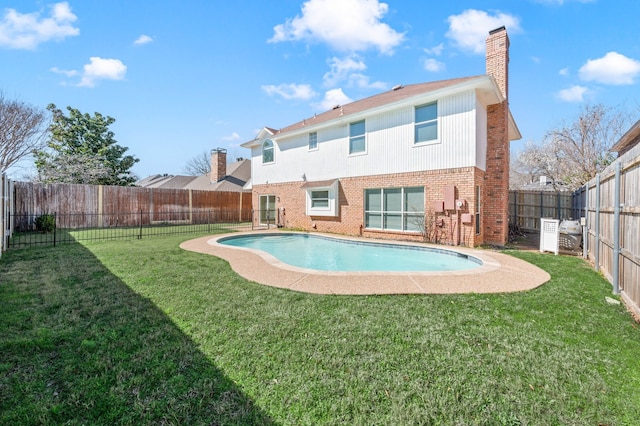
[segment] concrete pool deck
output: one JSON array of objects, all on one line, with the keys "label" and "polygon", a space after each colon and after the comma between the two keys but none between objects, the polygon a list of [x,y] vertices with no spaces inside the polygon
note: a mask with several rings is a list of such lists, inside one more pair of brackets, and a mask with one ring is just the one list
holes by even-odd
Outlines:
[{"label": "concrete pool deck", "polygon": [[222,245],[216,242],[219,238],[249,234],[282,233],[281,231],[258,231],[227,234],[203,237],[183,242],[180,247],[185,250],[212,255],[226,260],[235,272],[247,279],[264,285],[314,294],[368,295],[391,294],[445,294],[468,293],[501,293],[531,290],[547,282],[551,278],[547,272],[527,262],[508,255],[493,251],[459,247],[441,246],[417,243],[325,235],[334,238],[340,238],[387,244],[415,245],[455,251],[473,256],[483,261],[483,265],[472,270],[447,272],[330,272],[298,268],[281,262],[271,255],[247,249]]}]

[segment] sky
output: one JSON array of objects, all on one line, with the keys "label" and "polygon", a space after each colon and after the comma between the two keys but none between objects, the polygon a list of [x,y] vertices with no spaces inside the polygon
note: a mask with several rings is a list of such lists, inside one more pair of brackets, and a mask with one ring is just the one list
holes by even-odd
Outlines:
[{"label": "sky", "polygon": [[[506,25],[510,40],[509,105],[523,138],[511,144],[512,156],[522,150],[526,142],[541,143],[547,131],[574,120],[585,105],[601,104],[631,113],[634,121],[640,118],[640,0],[485,0],[481,1],[367,0],[170,0],[72,0],[60,2],[41,0],[0,0],[0,90],[7,97],[44,109],[51,103],[64,110],[68,105],[90,115],[96,112],[116,118],[110,127],[118,143],[140,160],[132,170],[140,178],[159,173],[181,174],[188,160],[216,148],[227,148],[229,158],[249,157],[249,151],[239,145],[253,139],[262,127],[281,128],[333,107],[389,90],[394,86],[485,74],[484,40],[490,30]],[[8,171],[14,180],[33,173],[33,161],[28,159]]]}]

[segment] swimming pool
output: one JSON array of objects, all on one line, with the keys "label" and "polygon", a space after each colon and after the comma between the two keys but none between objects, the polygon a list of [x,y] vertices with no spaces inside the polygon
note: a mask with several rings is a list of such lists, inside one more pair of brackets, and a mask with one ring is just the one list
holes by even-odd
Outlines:
[{"label": "swimming pool", "polygon": [[435,271],[462,271],[480,267],[483,263],[480,259],[450,250],[418,246],[357,241],[305,234],[279,233],[277,234],[255,234],[224,237],[217,240],[218,244],[248,249],[258,250],[268,253],[283,262],[296,267],[324,271],[398,272]]}]

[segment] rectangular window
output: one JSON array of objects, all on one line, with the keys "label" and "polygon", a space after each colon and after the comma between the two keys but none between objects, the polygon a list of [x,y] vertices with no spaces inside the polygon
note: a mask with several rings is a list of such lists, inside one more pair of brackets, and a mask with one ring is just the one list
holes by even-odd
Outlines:
[{"label": "rectangular window", "polygon": [[322,190],[320,191],[311,191],[311,208],[329,208],[329,190]]},{"label": "rectangular window", "polygon": [[365,128],[365,121],[363,120],[358,122],[352,123],[350,124],[349,133],[349,154],[366,152]]},{"label": "rectangular window", "polygon": [[311,150],[315,150],[318,148],[317,143],[317,132],[311,132],[313,133],[309,133],[308,145],[308,149]]},{"label": "rectangular window", "polygon": [[403,188],[365,189],[365,227],[369,229],[380,229],[400,231],[421,231],[420,222],[424,220],[424,187],[407,187]]},{"label": "rectangular window", "polygon": [[476,186],[475,203],[475,225],[476,233],[477,235],[481,233],[480,219],[481,203],[481,188],[480,186]]},{"label": "rectangular window", "polygon": [[437,118],[438,114],[437,109],[437,103],[434,102],[429,104],[415,107],[415,143],[429,142],[430,141],[437,140],[438,136],[438,125]]}]

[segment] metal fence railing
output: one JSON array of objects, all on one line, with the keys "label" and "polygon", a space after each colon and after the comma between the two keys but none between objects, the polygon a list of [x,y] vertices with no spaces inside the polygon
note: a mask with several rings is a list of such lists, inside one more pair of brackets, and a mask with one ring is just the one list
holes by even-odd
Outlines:
[{"label": "metal fence railing", "polygon": [[167,212],[147,212],[100,214],[89,213],[81,214],[61,214],[55,213],[36,215],[11,215],[10,220],[12,227],[7,233],[4,241],[8,249],[36,246],[53,246],[75,242],[126,239],[139,239],[160,236],[195,233],[208,233],[212,234],[277,228],[281,226],[280,210],[211,209],[195,211],[190,210]]},{"label": "metal fence railing", "polygon": [[196,233],[217,233],[249,230],[253,229],[252,211],[238,213],[238,209],[228,210],[188,211],[163,213],[155,212],[118,213],[110,214],[59,214],[55,213],[39,215],[12,215],[13,228],[7,236],[6,244],[9,249],[23,247],[49,245],[53,246],[72,242],[123,239],[139,239],[165,235]]}]

